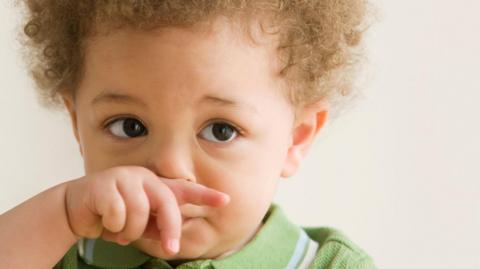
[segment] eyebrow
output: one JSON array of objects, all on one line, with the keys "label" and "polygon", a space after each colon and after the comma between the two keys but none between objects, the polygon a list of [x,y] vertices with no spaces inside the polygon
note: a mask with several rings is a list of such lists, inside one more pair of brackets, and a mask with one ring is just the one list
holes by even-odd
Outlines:
[{"label": "eyebrow", "polygon": [[254,106],[241,102],[222,97],[219,97],[211,95],[204,95],[199,101],[199,103],[212,103],[223,106],[229,106],[239,108],[246,108],[252,112],[254,113],[258,113],[257,109]]},{"label": "eyebrow", "polygon": [[135,97],[110,91],[103,91],[92,100],[91,105],[95,105],[101,102],[110,102],[115,103],[124,104],[128,103],[135,104],[142,106],[146,106],[146,103],[139,99]]},{"label": "eyebrow", "polygon": [[[111,91],[103,91],[92,100],[91,104],[95,105],[101,102],[110,102],[122,104],[126,104],[128,103],[135,104],[141,106],[147,106],[147,104],[140,99],[132,96]],[[246,108],[254,113],[258,113],[257,109],[254,106],[234,100],[223,97],[216,96],[212,95],[205,95],[199,99],[198,104],[205,103],[210,103],[222,106],[226,106],[238,108]]]}]

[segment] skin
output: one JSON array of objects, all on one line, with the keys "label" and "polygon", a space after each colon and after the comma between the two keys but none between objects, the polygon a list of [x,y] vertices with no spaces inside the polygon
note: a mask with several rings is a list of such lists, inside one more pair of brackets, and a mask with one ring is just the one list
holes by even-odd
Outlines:
[{"label": "skin", "polygon": [[[311,126],[300,126],[296,133],[303,139],[293,146],[294,109],[281,93],[282,82],[275,74],[276,63],[271,42],[255,46],[231,24],[218,18],[207,31],[196,31],[174,28],[165,28],[147,32],[123,29],[106,36],[93,37],[87,44],[84,77],[75,98],[75,107],[67,105],[72,116],[74,131],[80,146],[87,174],[120,165],[136,165],[146,167],[160,177],[185,179],[228,194],[232,200],[227,206],[219,208],[196,207],[202,212],[200,217],[182,225],[180,251],[173,257],[166,257],[159,241],[140,238],[132,244],[150,255],[165,258],[214,258],[234,249],[238,249],[250,239],[257,230],[273,198],[279,177],[292,175],[304,152],[291,147],[306,147],[302,143],[310,143],[313,130],[323,124],[325,110],[319,116],[321,122],[310,119]],[[118,133],[112,137],[112,129],[104,128],[105,121],[120,115],[141,120],[149,133],[140,137],[119,139]],[[207,125],[226,122],[238,128],[238,134],[226,143],[215,138]],[[106,92],[131,97],[120,99],[104,99],[92,105],[93,100]],[[202,98],[206,96],[235,100],[237,106],[228,105]]]},{"label": "skin", "polygon": [[[64,94],[63,99],[71,117],[73,130],[84,161],[86,177],[69,181],[42,193],[0,217],[0,238],[22,247],[10,234],[33,227],[13,225],[15,219],[36,216],[41,204],[51,204],[50,227],[57,226],[56,231],[64,231],[56,238],[47,237],[54,251],[31,258],[38,264],[53,265],[70,246],[64,242],[74,242],[81,237],[102,237],[121,244],[131,244],[150,255],[170,260],[179,259],[220,258],[236,252],[250,240],[261,227],[262,221],[272,201],[280,178],[288,178],[295,173],[327,117],[328,105],[322,101],[300,109],[292,106],[282,93],[283,80],[277,76],[279,70],[274,39],[258,35],[264,43],[254,44],[231,23],[219,18],[208,27],[180,28],[163,28],[148,32],[125,29],[116,30],[108,35],[101,35],[90,38],[86,44],[84,75],[74,96]],[[128,137],[122,127],[124,117],[135,119],[144,124],[147,132],[140,136]],[[211,130],[215,123],[235,128],[227,142],[219,140]],[[176,237],[180,240],[180,251],[167,251],[167,241]],[[6,253],[14,265],[22,265],[22,256],[11,251]],[[233,100],[235,105],[221,101],[217,98]],[[39,242],[28,247],[42,249]],[[193,217],[187,221],[182,221],[182,217]]]}]

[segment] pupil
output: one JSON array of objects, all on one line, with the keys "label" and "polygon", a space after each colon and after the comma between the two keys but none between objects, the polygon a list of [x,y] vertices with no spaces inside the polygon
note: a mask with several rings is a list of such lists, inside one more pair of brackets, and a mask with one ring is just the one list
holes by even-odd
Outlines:
[{"label": "pupil", "polygon": [[229,126],[225,124],[214,124],[212,130],[216,138],[222,141],[228,140],[231,136],[234,130]]},{"label": "pupil", "polygon": [[125,119],[123,127],[124,131],[128,136],[133,137],[139,136],[143,134],[145,129],[143,125],[136,120],[134,119]]}]

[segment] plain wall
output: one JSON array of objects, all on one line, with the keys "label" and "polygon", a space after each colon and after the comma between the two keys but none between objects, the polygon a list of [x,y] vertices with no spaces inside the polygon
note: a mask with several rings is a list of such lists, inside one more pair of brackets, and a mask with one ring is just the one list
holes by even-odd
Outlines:
[{"label": "plain wall", "polygon": [[[480,1],[405,0],[401,1],[374,1],[380,12],[379,21],[370,30],[366,38],[369,59],[368,68],[359,80],[365,97],[333,124],[327,123],[296,176],[282,181],[276,199],[290,218],[302,226],[332,226],[340,229],[372,256],[380,268],[480,268],[480,201],[480,161],[480,84],[479,80],[480,46]],[[27,75],[19,54],[18,44],[15,39],[19,18],[11,2],[4,0],[0,5],[0,72],[1,76],[0,119],[0,214],[32,196],[60,182],[81,176],[83,172],[82,161],[66,114],[50,112],[38,105],[31,80]]]}]

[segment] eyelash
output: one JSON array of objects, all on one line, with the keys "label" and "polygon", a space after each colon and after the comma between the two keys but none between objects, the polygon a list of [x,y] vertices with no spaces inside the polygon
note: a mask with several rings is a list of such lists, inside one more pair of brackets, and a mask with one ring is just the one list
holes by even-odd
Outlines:
[{"label": "eyelash", "polygon": [[[148,134],[148,128],[146,128],[146,124],[141,120],[133,116],[129,115],[123,115],[115,117],[114,117],[107,120],[105,122],[102,129],[110,135],[116,139],[121,140],[128,140],[136,137],[128,138],[120,138],[114,135],[108,130],[110,126],[114,123],[119,120],[125,119],[129,119],[129,118],[137,120],[144,126],[146,130],[146,134]],[[211,124],[216,123],[221,123],[230,125],[238,135],[239,136],[243,136],[245,135],[245,131],[240,127],[228,121],[222,119],[216,118],[210,120],[200,129],[202,130]]]},{"label": "eyelash", "polygon": [[[117,116],[106,120],[104,124],[102,124],[102,130],[110,137],[117,141],[123,142],[127,142],[127,141],[137,137],[122,138],[115,135],[110,131],[110,127],[116,122],[120,120],[130,119],[134,119],[138,121],[144,126],[145,126],[144,122],[133,116],[129,115],[120,115],[122,116]],[[145,127],[145,130],[146,134],[144,135],[148,135],[148,129]]]},{"label": "eyelash", "polygon": [[202,130],[207,126],[213,123],[223,123],[231,126],[238,134],[239,135],[243,136],[245,135],[245,131],[241,128],[235,124],[232,123],[226,120],[221,119],[217,118],[215,118],[210,120],[209,120],[206,125],[205,125],[200,129]]}]

